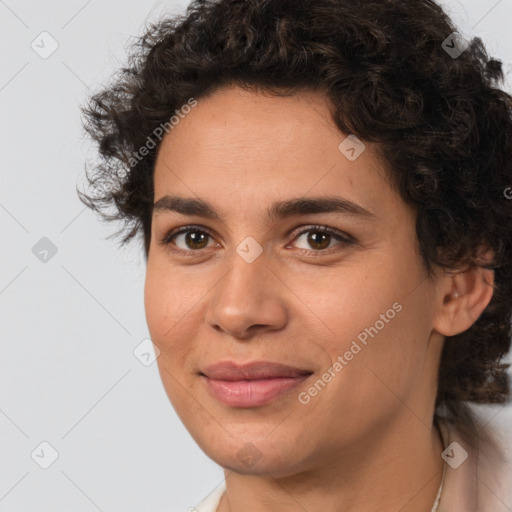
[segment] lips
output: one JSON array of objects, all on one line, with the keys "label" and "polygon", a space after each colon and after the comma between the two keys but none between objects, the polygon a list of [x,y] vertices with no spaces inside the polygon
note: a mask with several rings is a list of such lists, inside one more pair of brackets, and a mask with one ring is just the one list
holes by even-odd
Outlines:
[{"label": "lips", "polygon": [[222,362],[205,368],[200,374],[206,383],[209,392],[214,398],[227,405],[233,407],[248,408],[262,406],[285,394],[290,392],[309,377],[314,372],[307,370],[275,363],[265,362],[255,362],[243,365],[238,365],[233,362]]},{"label": "lips", "polygon": [[228,381],[255,380],[281,378],[296,378],[311,374],[312,371],[297,368],[277,363],[261,361],[240,365],[230,361],[218,363],[207,367],[200,373],[211,379]]}]

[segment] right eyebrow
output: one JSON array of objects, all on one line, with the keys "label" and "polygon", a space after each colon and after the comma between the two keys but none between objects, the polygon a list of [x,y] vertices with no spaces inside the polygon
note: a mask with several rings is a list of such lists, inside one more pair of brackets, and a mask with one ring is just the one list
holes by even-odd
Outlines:
[{"label": "right eyebrow", "polygon": [[210,204],[203,200],[194,198],[184,198],[176,196],[165,195],[152,205],[152,212],[156,213],[168,211],[174,211],[184,215],[195,215],[219,221],[222,220],[218,214]]}]

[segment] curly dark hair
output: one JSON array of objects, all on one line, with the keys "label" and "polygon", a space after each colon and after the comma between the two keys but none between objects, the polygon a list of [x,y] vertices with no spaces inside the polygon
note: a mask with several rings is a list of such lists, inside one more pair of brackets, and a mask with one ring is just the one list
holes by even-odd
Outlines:
[{"label": "curly dark hair", "polygon": [[[494,293],[490,303],[470,329],[449,338],[443,350],[439,372],[436,416],[443,407],[449,420],[462,423],[471,417],[469,403],[506,403],[510,398],[510,382],[503,359],[511,347],[512,279],[512,203],[506,192],[512,185],[512,97],[498,87],[504,80],[502,62],[489,57],[479,37],[466,41],[468,47],[455,46],[455,26],[440,6],[431,0],[243,0],[196,0],[190,4],[185,14],[152,22],[132,46],[127,63],[104,89],[94,95],[83,108],[85,130],[99,146],[101,162],[88,169],[87,178],[92,195],[77,191],[82,202],[106,219],[124,221],[122,245],[143,231],[146,261],[149,253],[154,190],[153,173],[160,140],[139,159],[134,158],[159,126],[163,126],[190,98],[202,99],[223,86],[234,85],[285,96],[308,90],[322,92],[330,102],[333,121],[340,130],[376,144],[388,165],[389,181],[405,202],[414,205],[417,212],[416,229],[423,264],[431,277],[435,267],[451,270],[480,266],[494,270]],[[494,250],[493,261],[480,261],[477,248],[484,247]],[[458,56],[448,53],[447,45],[463,52]]]}]

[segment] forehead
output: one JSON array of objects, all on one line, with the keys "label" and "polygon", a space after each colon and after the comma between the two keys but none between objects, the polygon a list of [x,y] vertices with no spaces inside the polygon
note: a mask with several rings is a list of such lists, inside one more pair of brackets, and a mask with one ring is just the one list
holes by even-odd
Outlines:
[{"label": "forehead", "polygon": [[367,143],[359,156],[362,146],[355,146],[357,159],[349,159],[343,151],[352,141],[347,134],[341,133],[332,120],[329,102],[321,93],[306,92],[287,97],[276,96],[231,87],[222,89],[199,101],[163,139],[155,167],[155,200],[166,194],[201,197],[222,207],[224,202],[235,199],[248,205],[294,197],[330,195],[341,195],[367,208],[398,199],[385,180],[384,164],[373,145]]}]

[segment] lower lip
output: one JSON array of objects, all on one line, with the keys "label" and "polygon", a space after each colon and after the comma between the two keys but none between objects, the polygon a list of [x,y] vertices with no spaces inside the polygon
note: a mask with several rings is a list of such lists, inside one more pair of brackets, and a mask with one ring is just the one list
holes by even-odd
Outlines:
[{"label": "lower lip", "polygon": [[205,377],[208,387],[213,396],[225,404],[235,407],[255,407],[264,405],[295,388],[310,376],[305,374],[304,376],[293,378],[278,378],[255,380],[246,380],[236,381],[216,380]]}]

